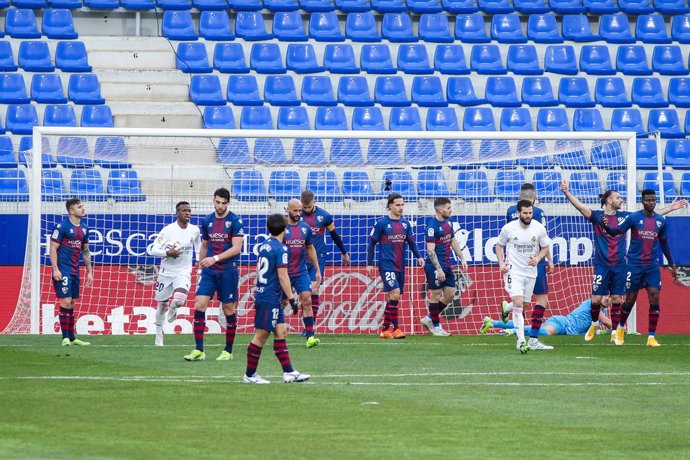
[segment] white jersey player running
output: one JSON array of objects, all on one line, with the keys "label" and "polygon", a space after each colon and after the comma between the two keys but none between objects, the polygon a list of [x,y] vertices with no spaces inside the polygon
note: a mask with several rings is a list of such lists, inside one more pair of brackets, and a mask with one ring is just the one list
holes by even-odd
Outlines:
[{"label": "white jersey player running", "polygon": [[523,308],[525,304],[530,302],[532,297],[537,275],[537,264],[546,257],[549,249],[550,241],[545,228],[540,222],[532,220],[533,206],[529,200],[520,200],[517,205],[519,219],[503,226],[499,235],[495,250],[501,272],[504,276],[505,288],[514,305],[512,317],[516,329],[517,341],[517,348],[521,353],[525,353],[531,349],[550,349],[554,348],[543,344],[535,338],[531,338],[529,344],[525,344]]},{"label": "white jersey player running", "polygon": [[177,309],[185,304],[191,284],[191,270],[193,266],[193,253],[199,254],[201,242],[200,235],[200,230],[196,225],[190,224],[191,212],[191,205],[184,200],[176,204],[176,212],[177,220],[163,228],[149,249],[149,255],[163,257],[160,267],[156,284],[155,299],[158,304],[155,316],[156,331],[155,346],[163,346],[163,326],[166,310],[168,311],[168,322],[172,322],[177,318]]}]

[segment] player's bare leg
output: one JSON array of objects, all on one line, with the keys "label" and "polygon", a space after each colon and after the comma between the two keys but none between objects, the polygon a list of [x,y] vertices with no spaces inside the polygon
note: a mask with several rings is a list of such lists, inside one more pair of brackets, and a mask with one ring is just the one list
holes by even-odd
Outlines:
[{"label": "player's bare leg", "polygon": [[163,332],[163,328],[166,312],[169,307],[169,301],[159,301],[157,307],[155,314],[155,323],[156,329],[155,340],[154,345],[160,347],[164,346]]},{"label": "player's bare leg", "polygon": [[236,306],[236,302],[232,302],[228,303],[222,303],[222,310],[225,316],[226,328],[226,336],[225,334],[226,341],[224,349],[216,359],[218,361],[227,361],[233,359],[233,347],[235,339],[237,326]]},{"label": "player's bare leg", "polygon": [[195,349],[189,354],[184,356],[184,359],[188,361],[202,361],[206,359],[206,355],[204,351],[204,336],[206,325],[206,310],[210,300],[210,296],[197,296],[195,301],[193,330],[195,342]]}]

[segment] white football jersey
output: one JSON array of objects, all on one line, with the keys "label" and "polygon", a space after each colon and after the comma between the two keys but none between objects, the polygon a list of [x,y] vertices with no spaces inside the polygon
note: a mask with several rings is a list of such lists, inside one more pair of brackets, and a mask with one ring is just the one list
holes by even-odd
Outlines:
[{"label": "white football jersey", "polygon": [[550,241],[545,228],[539,221],[532,220],[528,227],[524,228],[519,220],[515,220],[503,226],[498,239],[498,244],[506,248],[506,263],[509,268],[509,273],[518,274],[530,277],[537,277],[537,267],[528,265],[531,257],[536,257],[542,248],[550,246]]},{"label": "white football jersey", "polygon": [[[198,226],[189,223],[185,229],[181,228],[176,221],[163,228],[151,246],[149,253],[155,256],[163,257],[160,268],[159,274],[167,277],[184,276],[190,276],[193,263],[193,251],[198,256],[201,243],[200,231]],[[166,256],[166,249],[164,245],[171,242],[178,243],[181,249],[180,255],[176,258]]]}]

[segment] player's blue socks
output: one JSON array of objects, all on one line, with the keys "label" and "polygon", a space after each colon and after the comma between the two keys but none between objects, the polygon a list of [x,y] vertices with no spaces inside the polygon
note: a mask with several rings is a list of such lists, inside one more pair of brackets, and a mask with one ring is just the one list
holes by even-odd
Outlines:
[{"label": "player's blue socks", "polygon": [[194,316],[193,331],[196,345],[196,349],[200,351],[204,351],[204,334],[206,325],[205,316],[205,312],[194,310]]},{"label": "player's blue socks", "polygon": [[619,324],[619,327],[624,328],[627,320],[632,310],[633,305],[626,302],[624,302],[621,307],[621,312]]},{"label": "player's blue socks", "polygon": [[429,303],[428,308],[429,312],[429,316],[433,323],[434,327],[438,327],[440,324],[439,312],[440,310],[440,305],[439,301],[434,303]]},{"label": "player's blue socks", "polygon": [[543,322],[545,307],[539,305],[535,305],[532,311],[530,338],[537,338],[539,335],[541,326]]},{"label": "player's blue socks", "polygon": [[303,318],[303,322],[305,329],[305,337],[310,337],[314,335],[314,318],[305,316]]},{"label": "player's blue socks", "polygon": [[390,305],[389,309],[390,313],[390,321],[393,327],[393,329],[397,329],[398,327],[398,300],[390,300],[388,304]]},{"label": "player's blue socks", "polygon": [[655,334],[660,314],[660,306],[657,304],[653,305],[650,305],[649,312],[649,335],[653,337]]},{"label": "player's blue socks", "polygon": [[256,371],[262,350],[262,348],[250,342],[247,349],[247,361],[246,374],[248,377],[252,377]]},{"label": "player's blue socks", "polygon": [[618,326],[620,321],[621,311],[621,303],[612,303],[610,311],[611,315],[612,329],[614,332]]},{"label": "player's blue socks", "polygon": [[320,300],[318,295],[313,295],[311,296],[312,306],[312,310],[314,321],[316,321],[317,316],[320,306]]},{"label": "player's blue socks", "polygon": [[70,309],[65,308],[60,306],[59,311],[59,319],[62,336],[62,338],[69,338],[69,316]]},{"label": "player's blue socks", "polygon": [[237,324],[237,317],[235,313],[231,315],[226,315],[226,321],[227,325],[226,330],[226,340],[225,351],[232,354],[233,347],[236,334]]},{"label": "player's blue socks", "polygon": [[75,322],[74,309],[69,309],[68,312],[68,319],[69,317],[68,325],[69,323],[68,330],[68,336],[70,341],[74,341],[76,339],[75,334]]},{"label": "player's blue socks", "polygon": [[293,372],[294,370],[292,366],[287,346],[285,339],[274,339],[274,352],[281,365],[283,372]]},{"label": "player's blue socks", "polygon": [[600,312],[601,310],[601,304],[600,302],[594,303],[596,302],[592,301],[590,311],[591,309],[591,319],[593,323],[598,321]]}]

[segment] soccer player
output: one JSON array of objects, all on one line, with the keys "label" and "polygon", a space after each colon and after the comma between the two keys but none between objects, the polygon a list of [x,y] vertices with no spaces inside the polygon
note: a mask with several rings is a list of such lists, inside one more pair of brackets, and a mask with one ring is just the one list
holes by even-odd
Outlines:
[{"label": "soccer player", "polygon": [[256,373],[262,349],[272,331],[274,335],[274,352],[283,369],[283,379],[284,383],[303,382],[309,379],[310,375],[302,374],[293,368],[286,343],[286,330],[283,309],[281,305],[281,296],[285,296],[296,311],[297,305],[292,292],[287,268],[289,259],[288,248],[282,243],[285,235],[286,224],[284,216],[278,214],[274,214],[267,217],[267,227],[271,236],[259,247],[255,296],[255,333],[247,348],[247,367],[242,381],[253,384],[266,384],[271,383]]},{"label": "soccer player", "polygon": [[[404,290],[405,254],[404,247],[406,243],[417,260],[419,266],[423,267],[425,262],[416,246],[411,224],[403,217],[404,205],[404,199],[399,193],[392,193],[388,196],[387,203],[388,215],[379,219],[371,230],[367,250],[367,275],[374,278],[374,259],[375,245],[379,243],[379,255],[378,260],[379,272],[383,282],[383,287],[386,294],[386,302],[383,325],[379,337],[383,339],[404,339],[405,335],[398,323],[398,307],[399,299]],[[389,330],[392,324],[393,330]]]},{"label": "soccer player", "polygon": [[[584,204],[570,192],[566,181],[561,181],[560,189],[573,206],[587,219],[592,223],[594,230],[594,241],[595,245],[594,268],[592,287],[591,327],[584,337],[587,342],[594,339],[598,328],[596,324],[601,303],[602,297],[607,294],[611,294],[611,310],[612,332],[610,341],[615,342],[615,332],[619,323],[622,299],[626,291],[627,266],[626,261],[626,240],[623,233],[613,236],[605,232],[599,224],[604,218],[611,227],[617,227],[631,212],[620,210],[624,201],[620,193],[613,190],[608,190],[600,196],[600,202],[603,210],[592,210]],[[659,211],[659,214],[664,215],[674,210],[683,208],[688,202],[684,200],[679,201],[675,200],[671,205]]]},{"label": "soccer player", "polygon": [[76,302],[80,295],[80,280],[79,257],[81,252],[87,276],[85,286],[90,287],[93,283],[93,272],[89,247],[89,232],[87,227],[81,223],[86,213],[83,204],[79,199],[71,198],[66,201],[67,218],[57,225],[52,232],[49,253],[52,269],[53,283],[56,295],[60,302],[59,317],[63,346],[79,345],[84,346],[91,344],[75,337],[75,323],[74,310]]},{"label": "soccer player", "polygon": [[467,270],[468,266],[459,244],[455,238],[455,234],[449,221],[452,211],[451,201],[446,197],[435,198],[434,204],[435,216],[428,221],[425,234],[426,244],[426,256],[425,271],[429,293],[429,314],[422,318],[421,322],[433,336],[449,336],[450,334],[441,327],[439,315],[454,298],[456,291],[456,285],[455,274],[451,265],[451,249],[461,261],[463,270]]},{"label": "soccer player", "polygon": [[154,299],[158,302],[155,318],[156,329],[155,346],[164,346],[163,325],[167,311],[167,320],[171,323],[176,319],[178,309],[186,303],[191,284],[192,254],[193,250],[199,257],[201,241],[199,227],[190,223],[191,215],[191,205],[185,201],[181,201],[176,204],[176,221],[162,228],[149,251],[150,255],[163,258],[158,274]]},{"label": "soccer player", "polygon": [[628,268],[627,277],[628,287],[625,301],[622,305],[620,321],[616,330],[615,345],[624,345],[624,327],[628,317],[636,301],[640,289],[646,288],[650,305],[648,318],[649,334],[646,344],[649,348],[661,346],[655,337],[656,329],[660,314],[660,291],[661,287],[660,252],[667,258],[674,282],[678,281],[677,271],[667,239],[666,218],[655,212],[656,202],[656,193],[650,189],[646,189],[641,192],[643,209],[629,214],[616,226],[611,226],[604,215],[600,223],[606,232],[614,236],[631,230],[630,244],[627,255],[628,259]]},{"label": "soccer player", "polygon": [[311,227],[301,220],[302,210],[302,202],[297,199],[291,199],[286,209],[287,213],[287,224],[285,232],[284,243],[288,248],[289,254],[288,274],[291,283],[298,295],[302,310],[303,323],[305,328],[304,334],[307,338],[306,344],[307,348],[312,348],[318,345],[321,340],[314,335],[314,321],[311,298],[311,280],[307,266],[307,257],[314,268],[314,280],[317,286],[321,284],[321,271],[316,251],[314,247]]},{"label": "soccer player", "polygon": [[[543,336],[562,335],[580,335],[584,334],[589,330],[592,308],[592,299],[587,299],[576,308],[565,316],[561,315],[552,316],[545,321],[539,331],[539,335]],[[506,322],[493,320],[489,317],[484,317],[483,324],[479,334],[484,334],[492,328],[498,328],[508,331],[509,336],[514,334],[514,323],[511,321]],[[605,315],[605,309],[600,308],[598,316],[599,325],[600,324],[607,328],[611,329],[611,320]],[[610,304],[610,296],[602,296],[600,307],[602,305],[607,308]]]},{"label": "soccer player", "polygon": [[[314,204],[314,193],[310,190],[306,190],[301,193],[302,213],[302,218],[305,223],[311,227],[313,238],[313,243],[318,259],[321,278],[323,281],[325,270],[325,258],[328,252],[325,243],[325,231],[328,230],[331,238],[342,254],[342,263],[346,266],[350,265],[350,257],[336,228],[332,217],[328,212]],[[320,305],[319,293],[320,285],[316,283],[316,271],[314,265],[307,259],[307,268],[312,282],[311,289],[311,303],[314,321],[316,324],[318,312]]]},{"label": "soccer player", "polygon": [[244,235],[243,221],[227,207],[231,195],[226,188],[219,188],[214,193],[213,202],[215,211],[204,218],[200,227],[202,242],[197,264],[201,270],[196,291],[193,331],[196,344],[195,348],[190,354],[183,356],[186,361],[198,361],[205,360],[204,343],[204,334],[206,325],[205,312],[211,298],[216,293],[226,319],[226,346],[216,360],[221,361],[231,360],[237,325],[237,319],[235,311],[238,294],[239,277],[236,260],[241,252]]},{"label": "soccer player", "polygon": [[519,215],[518,220],[510,222],[504,225],[499,235],[495,250],[501,273],[504,273],[505,288],[512,300],[513,305],[512,316],[516,328],[517,342],[517,348],[522,354],[530,350],[548,350],[554,348],[541,343],[537,338],[541,323],[535,324],[535,319],[533,314],[530,342],[525,344],[523,309],[525,304],[530,303],[537,276],[537,267],[540,261],[544,259],[548,253],[550,241],[545,228],[541,223],[533,219],[533,206],[530,200],[521,200],[516,204]]}]

